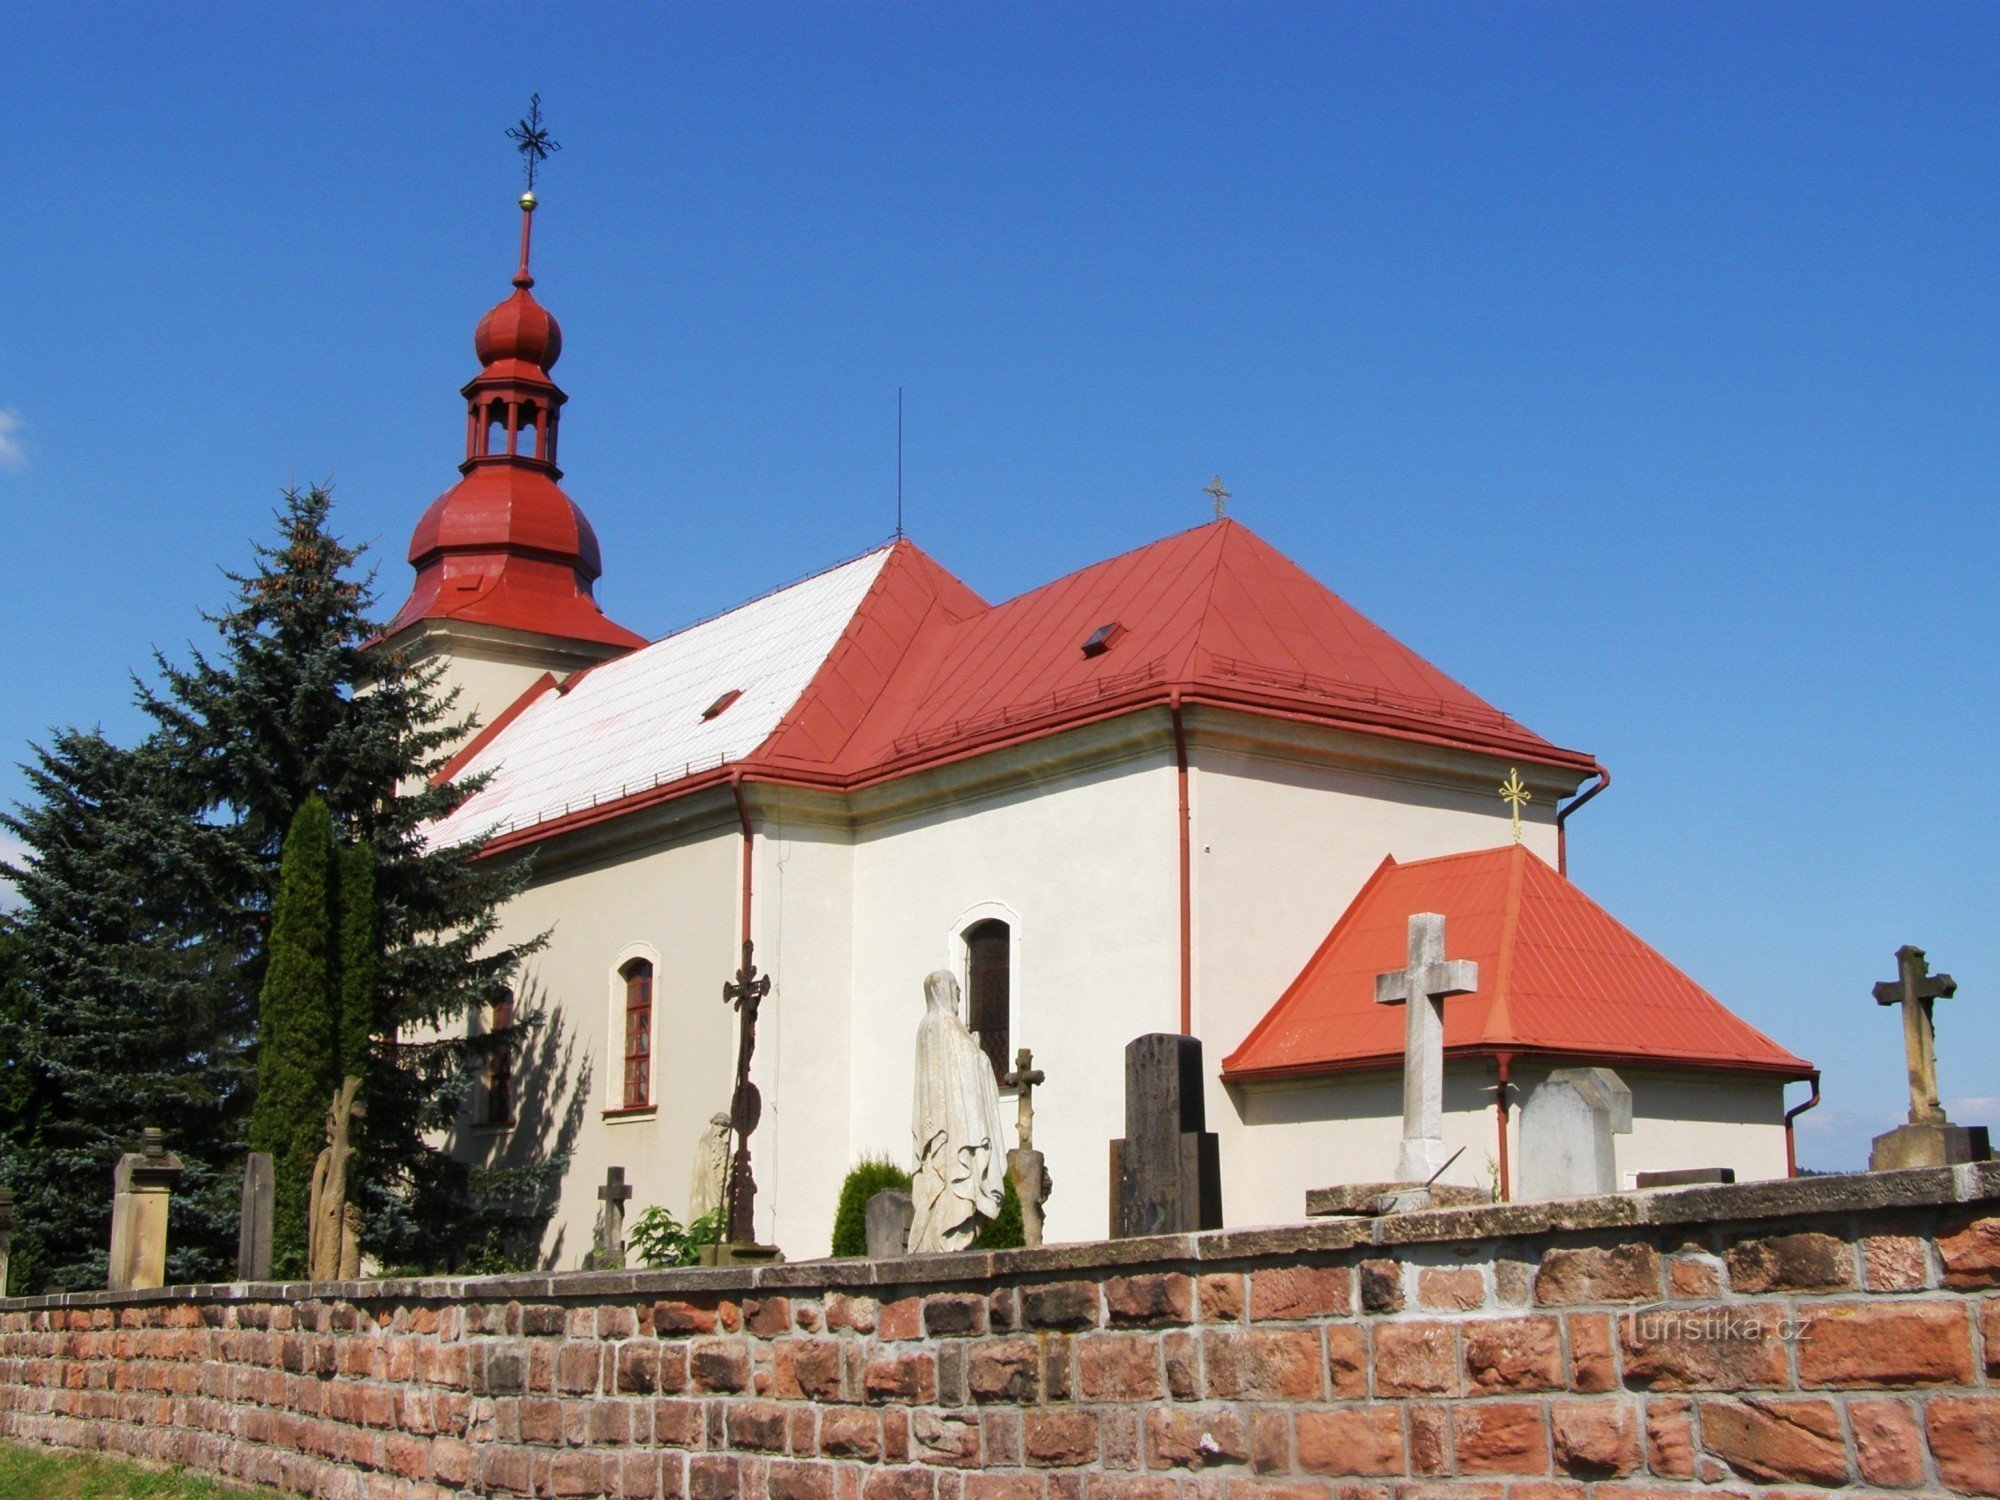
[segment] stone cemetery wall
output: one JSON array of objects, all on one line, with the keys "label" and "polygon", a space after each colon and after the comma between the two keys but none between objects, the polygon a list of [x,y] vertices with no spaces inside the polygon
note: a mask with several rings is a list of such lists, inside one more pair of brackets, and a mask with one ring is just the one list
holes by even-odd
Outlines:
[{"label": "stone cemetery wall", "polygon": [[826,1262],[745,1270],[359,1284],[187,1288],[0,1303],[0,1437],[131,1454],[330,1497],[497,1495],[890,1500],[1367,1500],[1440,1495],[1526,1500],[1799,1493],[1796,1486],[2000,1495],[2000,1163],[1970,1167],[1679,1191],[926,1260]]}]

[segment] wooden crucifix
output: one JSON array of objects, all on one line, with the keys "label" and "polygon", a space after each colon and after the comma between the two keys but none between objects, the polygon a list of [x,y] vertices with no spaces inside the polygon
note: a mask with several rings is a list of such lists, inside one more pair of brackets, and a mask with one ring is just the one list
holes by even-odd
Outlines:
[{"label": "wooden crucifix", "polygon": [[1419,912],[1408,919],[1406,969],[1377,975],[1375,996],[1377,1003],[1406,1005],[1403,1136],[1397,1171],[1399,1182],[1429,1183],[1448,1163],[1442,1138],[1443,1050],[1443,1000],[1475,991],[1479,982],[1476,962],[1444,959],[1444,915]]},{"label": "wooden crucifix", "polygon": [[1947,1121],[1938,1093],[1933,1004],[1936,999],[1954,996],[1957,985],[1949,974],[1931,975],[1924,951],[1909,944],[1897,949],[1898,978],[1873,985],[1872,994],[1879,1005],[1902,1005],[1910,1099],[1909,1120],[1911,1124],[1939,1124]]},{"label": "wooden crucifix", "polygon": [[758,974],[754,962],[754,945],[747,937],[742,944],[742,963],[734,979],[724,984],[724,1000],[736,1008],[739,1015],[739,1047],[730,1121],[736,1138],[725,1199],[727,1206],[726,1239],[733,1243],[754,1244],[754,1209],[756,1191],[748,1139],[761,1118],[761,1095],[750,1078],[750,1066],[755,1044],[755,1030],[759,1006],[771,990],[770,976]]},{"label": "wooden crucifix", "polygon": [[1047,1080],[1044,1072],[1033,1068],[1032,1049],[1022,1048],[1017,1050],[1015,1068],[1000,1079],[1001,1085],[1017,1090],[1017,1145],[1022,1150],[1033,1150],[1033,1113],[1032,1090]]}]

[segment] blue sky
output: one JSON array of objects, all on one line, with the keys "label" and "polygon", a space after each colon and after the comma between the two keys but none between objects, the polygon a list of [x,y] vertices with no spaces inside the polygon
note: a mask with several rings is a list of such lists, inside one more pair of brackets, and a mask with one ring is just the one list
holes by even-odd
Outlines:
[{"label": "blue sky", "polygon": [[0,743],[10,766],[54,722],[136,732],[126,672],[194,638],[286,482],[333,479],[347,535],[374,543],[392,608],[417,512],[455,477],[474,320],[508,288],[519,180],[503,131],[538,89],[559,140],[537,221],[538,290],[565,325],[565,482],[603,538],[609,610],[654,634],[873,545],[893,527],[895,390],[905,386],[911,534],[990,598],[1205,519],[1212,472],[1236,492],[1232,511],[1405,641],[1549,738],[1598,753],[1617,779],[1572,825],[1572,876],[1724,1000],[1826,1069],[1826,1104],[1800,1122],[1807,1165],[1853,1166],[1903,1108],[1899,1028],[1867,996],[1900,942],[1922,943],[1963,985],[1941,1016],[1946,1093],[1966,1118],[2000,1122],[1994,623],[2000,423],[2000,11],[1975,5],[533,7],[510,30],[490,7],[17,7],[8,18],[7,200],[0,246]]}]

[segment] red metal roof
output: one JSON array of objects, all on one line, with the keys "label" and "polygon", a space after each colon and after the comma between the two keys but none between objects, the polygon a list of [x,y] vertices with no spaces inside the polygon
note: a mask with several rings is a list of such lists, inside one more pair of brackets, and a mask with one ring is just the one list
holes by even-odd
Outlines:
[{"label": "red metal roof", "polygon": [[1472,959],[1480,966],[1478,990],[1443,1002],[1446,1054],[1488,1054],[1499,1051],[1809,1076],[1815,1069],[1745,1022],[1524,846],[1514,845],[1402,864],[1385,859],[1296,979],[1223,1066],[1225,1080],[1242,1081],[1401,1064],[1404,1012],[1374,1001],[1375,977],[1405,967],[1408,917],[1421,911],[1445,915],[1446,957]]}]

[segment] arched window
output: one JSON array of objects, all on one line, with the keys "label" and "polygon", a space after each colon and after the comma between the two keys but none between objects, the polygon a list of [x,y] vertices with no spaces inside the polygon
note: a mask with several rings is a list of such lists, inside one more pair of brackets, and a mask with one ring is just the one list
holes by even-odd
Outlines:
[{"label": "arched window", "polygon": [[1011,930],[1006,922],[988,918],[968,928],[963,935],[967,956],[968,1028],[977,1034],[983,1051],[994,1069],[996,1080],[1004,1079],[1011,1069],[1010,1042],[1010,986]]},{"label": "arched window", "polygon": [[487,1057],[485,1124],[503,1126],[513,1123],[512,1059],[513,1039],[508,1035],[515,1023],[515,999],[509,990],[493,1003],[488,1031],[496,1042]]},{"label": "arched window", "polygon": [[488,407],[485,437],[482,453],[489,456],[503,454],[506,450],[506,430],[505,407],[496,401]]},{"label": "arched window", "polygon": [[654,973],[652,964],[644,959],[634,959],[620,971],[625,984],[624,1062],[622,1103],[625,1108],[642,1108],[650,1103],[651,1045]]},{"label": "arched window", "polygon": [[532,403],[521,406],[518,415],[518,426],[516,452],[519,456],[532,458],[538,455],[540,432],[538,410]]}]

